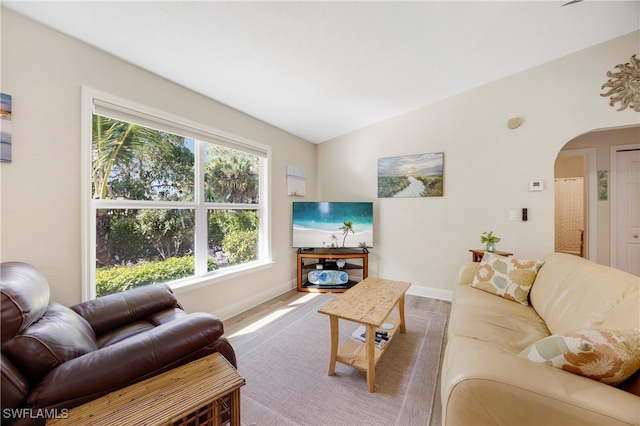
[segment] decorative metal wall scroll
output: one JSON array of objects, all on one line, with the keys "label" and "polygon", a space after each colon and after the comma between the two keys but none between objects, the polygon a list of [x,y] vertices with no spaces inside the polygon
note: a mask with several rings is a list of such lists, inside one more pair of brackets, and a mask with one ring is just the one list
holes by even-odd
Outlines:
[{"label": "decorative metal wall scroll", "polygon": [[620,107],[617,111],[621,111],[629,107],[640,113],[640,59],[636,59],[636,53],[630,58],[631,62],[614,66],[619,69],[619,72],[608,71],[607,76],[611,78],[601,86],[602,89],[609,88],[609,92],[601,94],[601,96],[610,96],[610,100],[609,104],[613,107],[615,103],[620,102]]}]

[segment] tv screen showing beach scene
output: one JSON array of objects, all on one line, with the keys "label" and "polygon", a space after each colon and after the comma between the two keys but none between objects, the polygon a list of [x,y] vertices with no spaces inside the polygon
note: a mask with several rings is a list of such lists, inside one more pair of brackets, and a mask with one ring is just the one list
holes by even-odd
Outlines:
[{"label": "tv screen showing beach scene", "polygon": [[293,202],[293,247],[298,248],[368,248],[373,247],[373,202]]}]

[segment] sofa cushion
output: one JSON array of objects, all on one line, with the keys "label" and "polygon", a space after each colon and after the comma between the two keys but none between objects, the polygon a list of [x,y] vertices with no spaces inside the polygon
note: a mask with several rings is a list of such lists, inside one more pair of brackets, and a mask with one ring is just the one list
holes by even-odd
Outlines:
[{"label": "sofa cushion", "polygon": [[632,329],[640,328],[640,304],[638,303],[640,291],[640,281],[638,277],[624,271],[591,262],[577,256],[561,253],[553,253],[544,257],[545,265],[540,269],[530,294],[530,303],[544,320],[552,334],[586,328]]},{"label": "sofa cushion", "polygon": [[93,331],[87,321],[70,309],[52,302],[42,318],[7,342],[3,347],[3,351],[31,383],[35,383],[50,371],[67,361],[97,349],[97,345]]},{"label": "sofa cushion", "polygon": [[503,351],[516,355],[529,345],[550,335],[543,321],[530,306],[525,306],[469,286],[460,285],[455,287],[454,298],[448,328],[448,337],[459,336],[470,338],[475,340],[489,343]]},{"label": "sofa cushion", "polygon": [[471,284],[472,287],[488,292],[519,303],[528,306],[529,304],[528,298],[530,289],[534,282],[538,271],[544,262],[537,260],[526,260],[509,257],[505,257],[486,252],[482,260]]},{"label": "sofa cushion", "polygon": [[620,384],[636,372],[640,367],[640,329],[615,330],[609,329],[582,329],[553,335],[534,343],[521,352],[520,356],[533,361],[543,363],[611,385]]}]

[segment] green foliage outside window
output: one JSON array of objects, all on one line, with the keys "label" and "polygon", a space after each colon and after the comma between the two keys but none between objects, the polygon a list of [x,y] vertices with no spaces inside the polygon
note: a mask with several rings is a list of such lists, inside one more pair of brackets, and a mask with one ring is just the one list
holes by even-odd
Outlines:
[{"label": "green foliage outside window", "polygon": [[[99,297],[120,292],[145,285],[170,281],[188,277],[194,274],[194,260],[193,256],[184,256],[180,258],[170,258],[164,261],[142,263],[135,265],[114,266],[101,268],[96,271],[96,295]],[[208,270],[216,270],[218,266],[214,259],[208,259]]]},{"label": "green foliage outside window", "polygon": [[[125,203],[96,210],[96,287],[98,296],[114,293],[138,286],[184,278],[194,274],[195,212],[194,208],[174,208],[158,206],[127,208]],[[93,121],[92,165],[92,193],[95,200],[131,201],[155,203],[192,203],[195,199],[195,141],[176,135],[100,116],[94,114]],[[257,210],[247,209],[220,208],[220,204],[254,204],[258,202],[259,186],[258,158],[253,155],[205,142],[204,185],[204,202],[218,204],[210,209],[208,217],[208,272],[222,267],[217,260],[224,259],[223,266],[240,264],[257,259],[257,249],[259,229],[259,215]]]}]

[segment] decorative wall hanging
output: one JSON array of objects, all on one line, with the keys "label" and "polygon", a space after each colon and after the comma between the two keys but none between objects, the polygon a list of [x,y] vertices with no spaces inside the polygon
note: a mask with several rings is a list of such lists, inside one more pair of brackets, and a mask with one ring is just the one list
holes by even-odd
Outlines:
[{"label": "decorative wall hanging", "polygon": [[294,196],[304,196],[306,191],[306,185],[305,172],[304,168],[288,165],[287,168],[287,195]]},{"label": "decorative wall hanging", "polygon": [[12,162],[12,143],[11,138],[12,134],[11,127],[12,101],[11,95],[0,93],[0,162]]},{"label": "decorative wall hanging", "polygon": [[426,197],[443,196],[443,152],[437,153],[422,154],[378,159],[378,198],[395,197]]},{"label": "decorative wall hanging", "polygon": [[604,201],[608,199],[608,170],[600,170],[597,172],[598,178],[598,200]]},{"label": "decorative wall hanging", "polygon": [[601,86],[602,89],[609,88],[609,92],[601,94],[602,97],[610,96],[610,100],[609,104],[613,107],[615,103],[620,102],[620,107],[616,110],[621,111],[629,107],[633,109],[637,112],[640,112],[640,61],[635,54],[631,56],[630,63],[619,64],[614,67],[620,70],[619,72],[608,71],[607,76],[611,78]]}]

